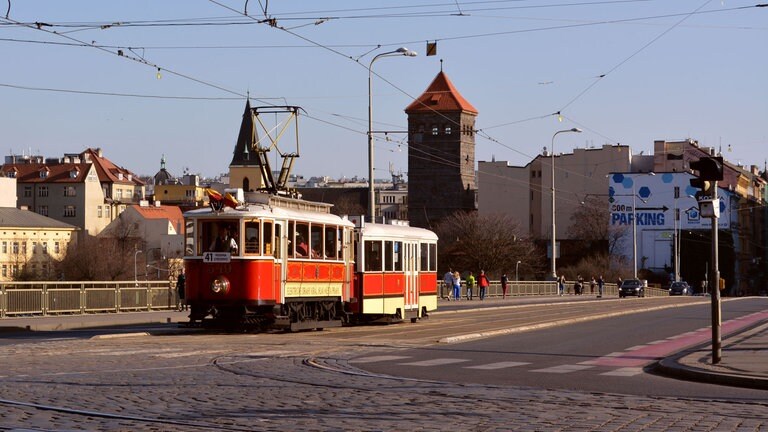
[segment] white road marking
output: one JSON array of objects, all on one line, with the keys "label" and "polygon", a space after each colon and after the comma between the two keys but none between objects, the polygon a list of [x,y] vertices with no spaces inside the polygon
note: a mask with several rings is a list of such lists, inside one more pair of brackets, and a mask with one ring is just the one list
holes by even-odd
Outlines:
[{"label": "white road marking", "polygon": [[565,365],[560,365],[542,369],[532,370],[530,372],[551,373],[560,373],[560,374],[573,372],[588,369],[594,367],[587,365],[571,365],[567,364]]},{"label": "white road marking", "polygon": [[599,374],[601,375],[612,376],[633,376],[638,375],[643,373],[643,369],[638,367],[624,367],[617,369],[611,371]]},{"label": "white road marking", "polygon": [[368,363],[389,361],[400,360],[409,358],[409,356],[385,355],[375,356],[356,358],[349,361],[349,363]]},{"label": "white road marking", "polygon": [[469,366],[465,366],[464,368],[472,369],[485,370],[493,370],[521,366],[531,364],[528,362],[521,362],[508,361],[504,362],[500,362],[487,364],[483,365]]},{"label": "white road marking", "polygon": [[439,358],[437,359],[427,360],[408,363],[400,363],[401,365],[414,366],[435,366],[451,364],[465,362],[470,361],[466,359],[444,358]]}]

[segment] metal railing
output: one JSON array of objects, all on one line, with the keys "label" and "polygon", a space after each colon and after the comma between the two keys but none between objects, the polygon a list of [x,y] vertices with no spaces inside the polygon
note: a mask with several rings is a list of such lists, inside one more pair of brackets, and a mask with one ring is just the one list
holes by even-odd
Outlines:
[{"label": "metal railing", "polygon": [[[557,283],[552,281],[510,281],[507,285],[507,296],[513,297],[518,296],[550,296],[559,294]],[[487,290],[486,297],[502,297],[503,293],[500,281],[490,281],[490,285]],[[616,283],[605,283],[603,289],[603,297],[618,297],[618,287]],[[668,290],[654,287],[646,287],[645,292],[645,296],[650,297],[669,296]],[[565,285],[565,295],[574,295],[574,285],[575,281],[567,281]],[[597,295],[598,291],[597,285],[591,293],[589,283],[585,283],[582,292],[583,295]],[[438,281],[438,292],[443,298],[450,294],[443,285],[443,281]],[[462,298],[466,298],[467,293],[466,288],[466,283],[462,281],[460,294]],[[473,297],[479,297],[479,288],[476,284],[473,290]]]},{"label": "metal railing", "polygon": [[176,292],[174,284],[168,281],[100,281],[56,282],[0,282],[0,318],[16,316],[40,316],[53,315],[163,310],[176,308]]}]

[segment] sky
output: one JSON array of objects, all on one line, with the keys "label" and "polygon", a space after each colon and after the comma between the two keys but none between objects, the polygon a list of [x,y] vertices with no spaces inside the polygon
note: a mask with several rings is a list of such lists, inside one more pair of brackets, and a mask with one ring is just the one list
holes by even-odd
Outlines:
[{"label": "sky", "polygon": [[[247,96],[252,106],[299,105],[299,156],[292,172],[307,177],[368,178],[368,69],[374,56],[406,46],[419,56],[379,57],[372,66],[373,129],[396,132],[375,137],[375,178],[387,179],[392,171],[407,175],[407,144],[405,107],[425,90],[441,69],[477,111],[476,160],[525,165],[551,145],[556,131],[579,127],[584,132],[557,135],[555,152],[618,143],[631,146],[633,152],[651,154],[654,140],[697,139],[702,146],[722,148],[726,160],[763,168],[768,154],[768,55],[768,9],[751,0],[616,0],[612,1],[532,0],[449,1],[437,0],[343,1],[118,0],[8,0],[0,3],[0,143],[5,154],[32,154],[56,157],[99,146],[109,160],[140,175],[154,175],[164,155],[167,169],[177,177],[188,171],[210,177],[228,171]],[[278,142],[282,152],[296,151],[294,140]],[[427,42],[437,42],[437,55],[425,56]]]}]

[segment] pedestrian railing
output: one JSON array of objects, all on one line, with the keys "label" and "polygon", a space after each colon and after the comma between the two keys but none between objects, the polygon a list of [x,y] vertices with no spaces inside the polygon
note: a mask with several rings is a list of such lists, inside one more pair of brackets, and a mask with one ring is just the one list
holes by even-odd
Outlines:
[{"label": "pedestrian railing", "polygon": [[[507,291],[506,295],[511,297],[520,296],[551,296],[559,294],[557,282],[551,281],[512,281],[507,283]],[[500,281],[491,281],[486,293],[486,297],[503,297],[503,290]],[[618,297],[618,287],[616,283],[604,283],[602,297]],[[664,289],[653,287],[647,287],[644,294],[649,297],[669,296],[668,291]],[[438,291],[441,297],[447,298],[448,296],[452,296],[452,291],[445,287],[442,281],[438,281]],[[596,285],[593,292],[588,282],[582,289],[582,295],[599,295],[599,289]],[[566,281],[563,295],[575,295],[574,288],[575,281]],[[466,298],[467,294],[466,283],[462,281],[460,294],[462,298]],[[473,297],[479,298],[479,288],[476,284],[473,289]]]},{"label": "pedestrian railing", "polygon": [[0,282],[0,318],[16,316],[74,314],[162,310],[176,308],[176,292],[174,284],[168,281],[100,281],[60,282]]}]

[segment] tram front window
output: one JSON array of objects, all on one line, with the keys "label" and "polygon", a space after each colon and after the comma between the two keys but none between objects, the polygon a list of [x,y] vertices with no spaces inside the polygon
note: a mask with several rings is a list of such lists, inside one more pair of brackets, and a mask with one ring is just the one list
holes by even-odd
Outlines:
[{"label": "tram front window", "polygon": [[382,270],[382,246],[380,241],[364,241],[364,249],[365,271],[373,272]]},{"label": "tram front window", "polygon": [[259,221],[249,221],[245,223],[245,245],[244,252],[247,254],[259,254],[259,234],[260,230]]}]

